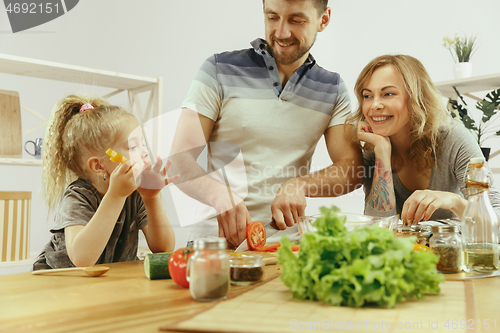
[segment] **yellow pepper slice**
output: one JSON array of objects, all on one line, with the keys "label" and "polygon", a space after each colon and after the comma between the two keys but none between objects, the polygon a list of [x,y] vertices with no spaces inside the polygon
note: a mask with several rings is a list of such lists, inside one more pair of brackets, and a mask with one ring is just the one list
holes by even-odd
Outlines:
[{"label": "yellow pepper slice", "polygon": [[113,162],[118,162],[123,163],[127,161],[127,158],[116,152],[110,148],[106,151],[106,154],[110,156],[110,160]]},{"label": "yellow pepper slice", "polygon": [[425,252],[430,251],[430,248],[424,245],[419,244],[415,244],[413,250],[417,252],[421,252],[421,251]]}]

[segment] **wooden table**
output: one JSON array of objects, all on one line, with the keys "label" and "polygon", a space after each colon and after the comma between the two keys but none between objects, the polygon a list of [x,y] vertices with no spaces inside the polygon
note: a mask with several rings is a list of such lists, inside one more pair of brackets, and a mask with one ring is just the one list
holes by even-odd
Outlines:
[{"label": "wooden table", "polygon": [[[193,301],[188,290],[177,286],[172,280],[149,280],[145,277],[142,261],[108,264],[111,270],[101,277],[89,277],[77,272],[62,275],[41,275],[35,276],[30,273],[24,273],[0,276],[0,332],[21,332],[30,331],[55,333],[60,332],[158,332],[159,327],[164,326],[179,318],[197,313],[212,304]],[[497,330],[500,330],[500,314],[498,310],[498,302],[500,298],[500,277],[473,280],[476,300],[477,318],[497,319]],[[265,267],[265,279],[275,275],[279,270],[279,266],[274,265]],[[239,293],[247,287],[239,287],[231,286],[230,294]],[[448,274],[447,278],[454,277]]]}]

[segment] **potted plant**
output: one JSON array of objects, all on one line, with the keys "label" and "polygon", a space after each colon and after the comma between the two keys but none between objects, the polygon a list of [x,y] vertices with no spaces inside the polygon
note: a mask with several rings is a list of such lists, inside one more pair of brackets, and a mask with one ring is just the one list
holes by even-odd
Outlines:
[{"label": "potted plant", "polygon": [[457,32],[454,38],[446,37],[443,38],[443,46],[448,49],[455,63],[454,68],[454,74],[457,79],[461,78],[470,77],[472,72],[472,65],[469,61],[476,49],[476,37],[474,36],[466,37],[468,36],[459,37]]},{"label": "potted plant", "polygon": [[486,139],[496,136],[500,136],[500,130],[495,132],[491,127],[493,121],[491,121],[498,112],[500,104],[500,89],[494,90],[490,92],[481,100],[476,103],[476,108],[482,112],[482,116],[479,122],[476,122],[468,113],[467,104],[462,96],[459,92],[456,87],[453,87],[459,99],[459,101],[450,98],[448,105],[452,107],[451,114],[454,118],[458,116],[466,128],[472,131],[476,135],[478,143],[482,150],[486,160],[488,160],[490,148],[481,147]]}]

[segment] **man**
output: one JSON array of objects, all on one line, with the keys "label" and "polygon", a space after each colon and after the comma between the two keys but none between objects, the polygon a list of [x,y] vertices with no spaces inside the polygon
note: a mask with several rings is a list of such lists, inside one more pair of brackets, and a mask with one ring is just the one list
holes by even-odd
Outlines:
[{"label": "man", "polygon": [[[323,31],[330,22],[331,9],[327,7],[328,0],[263,0],[266,40],[255,39],[250,49],[216,54],[205,61],[193,82],[183,105],[196,110],[195,116],[184,114],[177,129],[173,152],[188,151],[189,160],[172,160],[178,168],[172,172],[181,174],[181,182],[199,177],[189,185],[178,185],[184,192],[216,209],[218,221],[213,220],[209,229],[199,228],[200,233],[216,235],[217,225],[219,236],[224,237],[235,247],[246,238],[246,224],[256,220],[269,221],[273,219],[281,230],[296,224],[298,216],[305,215],[306,197],[337,196],[350,192],[363,181],[355,170],[362,165],[361,152],[352,142],[344,121],[350,110],[349,94],[340,76],[318,66],[309,51],[314,43],[317,33]],[[193,134],[192,127],[197,120],[201,125],[203,142],[208,142],[209,154],[214,142],[235,143],[241,148],[247,179],[248,195],[243,199],[233,189],[192,167],[200,151],[192,148],[200,146],[200,138]],[[309,174],[310,161],[317,143],[323,134],[333,165],[313,174]]]}]

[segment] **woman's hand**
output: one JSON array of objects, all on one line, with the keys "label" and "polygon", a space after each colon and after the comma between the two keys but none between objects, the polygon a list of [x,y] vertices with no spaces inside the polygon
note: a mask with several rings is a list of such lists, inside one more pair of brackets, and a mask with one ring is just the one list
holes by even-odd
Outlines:
[{"label": "woman's hand", "polygon": [[410,226],[418,223],[423,220],[428,220],[438,208],[452,210],[460,219],[467,203],[465,199],[454,193],[442,191],[424,190],[417,190],[404,202],[401,218],[404,225]]},{"label": "woman's hand", "polygon": [[165,179],[167,173],[171,166],[172,163],[169,159],[163,169],[161,169],[162,163],[161,157],[157,156],[155,165],[152,169],[150,165],[140,173],[137,178],[137,182],[139,185],[138,191],[143,198],[144,199],[151,199],[155,197],[165,186],[179,178],[178,174],[172,177]]},{"label": "woman's hand", "polygon": [[374,146],[376,150],[382,149],[386,150],[391,148],[391,143],[389,138],[374,133],[368,123],[364,121],[360,121],[358,124],[357,135],[360,140],[370,144]]},{"label": "woman's hand", "polygon": [[359,139],[374,146],[375,160],[375,165],[371,189],[366,202],[373,208],[380,211],[389,211],[395,208],[396,202],[392,176],[391,159],[391,152],[392,148],[390,139],[381,135],[375,134],[367,122],[362,121],[358,122],[357,135]]}]

